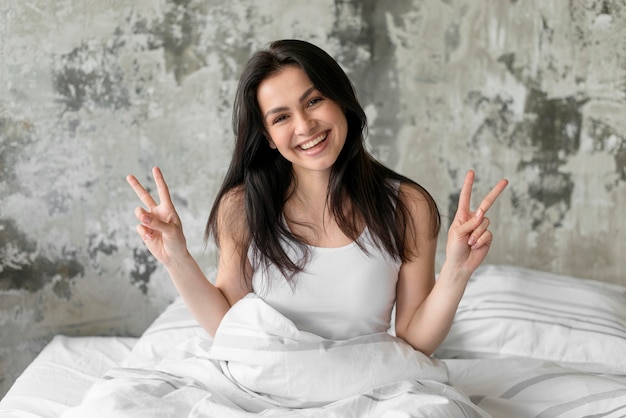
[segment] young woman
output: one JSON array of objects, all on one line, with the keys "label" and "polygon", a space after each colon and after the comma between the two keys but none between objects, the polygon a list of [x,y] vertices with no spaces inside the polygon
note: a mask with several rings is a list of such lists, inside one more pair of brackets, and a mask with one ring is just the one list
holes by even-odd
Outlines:
[{"label": "young woman", "polygon": [[136,229],[151,253],[165,266],[176,287],[198,322],[213,336],[229,308],[248,293],[254,292],[304,330],[332,339],[344,339],[389,329],[392,309],[396,303],[395,333],[414,348],[430,356],[446,336],[470,275],[484,259],[493,240],[485,214],[508,184],[502,179],[472,212],[470,202],[474,173],[469,170],[462,188],[457,212],[448,233],[445,262],[435,282],[435,255],[440,216],[433,198],[420,185],[377,162],[364,148],[366,117],[347,75],[326,52],[307,42],[284,39],[253,55],[242,73],[235,101],[233,119],[236,141],[232,161],[208,219],[205,236],[214,238],[220,250],[218,272],[213,286],[188,252],[181,224],[160,169],[153,168],[159,199],[158,204],[132,174],[127,180],[147,208],[137,208],[135,213],[140,222]]}]

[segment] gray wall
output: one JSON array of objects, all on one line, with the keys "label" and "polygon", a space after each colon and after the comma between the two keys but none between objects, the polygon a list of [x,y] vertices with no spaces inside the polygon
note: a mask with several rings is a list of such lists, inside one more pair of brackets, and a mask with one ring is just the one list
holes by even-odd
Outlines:
[{"label": "gray wall", "polygon": [[[448,226],[465,170],[477,169],[476,195],[483,194],[502,176],[512,183],[491,214],[496,241],[487,262],[514,264],[626,285],[626,247],[626,8],[622,0],[602,1],[408,0],[404,1],[348,0],[201,1],[181,0],[3,0],[0,6],[0,394],[4,393],[17,375],[54,334],[138,335],[175,295],[172,285],[135,234],[133,208],[139,203],[123,179],[130,171],[148,184],[150,166],[160,164],[169,182],[192,249],[210,276],[217,260],[213,246],[204,247],[202,232],[214,194],[224,174],[232,147],[230,113],[237,77],[250,53],[275,38],[296,37],[314,41],[335,56],[353,79],[371,122],[369,146],[385,163],[424,184],[438,200]],[[443,262],[442,244],[437,262]]]}]

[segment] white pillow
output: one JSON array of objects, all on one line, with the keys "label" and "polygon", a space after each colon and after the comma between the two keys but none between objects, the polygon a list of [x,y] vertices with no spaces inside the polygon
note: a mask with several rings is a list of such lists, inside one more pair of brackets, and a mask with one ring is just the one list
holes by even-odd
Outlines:
[{"label": "white pillow", "polygon": [[563,362],[595,364],[607,369],[626,371],[626,287],[612,284],[537,271],[518,267],[489,265],[479,268],[471,278],[457,312],[449,334],[435,354],[441,358],[469,358],[517,356]]},{"label": "white pillow", "polygon": [[199,325],[185,304],[180,296],[166,308],[144,332],[137,341],[130,354],[122,366],[128,367],[149,368],[156,366],[164,357],[169,356],[178,345],[187,341],[196,336],[211,338],[209,334]]}]

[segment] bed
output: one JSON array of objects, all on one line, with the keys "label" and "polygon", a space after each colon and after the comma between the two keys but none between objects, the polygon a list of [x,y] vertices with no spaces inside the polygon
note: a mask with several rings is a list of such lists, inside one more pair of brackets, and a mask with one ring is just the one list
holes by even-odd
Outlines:
[{"label": "bed", "polygon": [[[321,342],[311,335],[300,336],[313,351],[289,349],[294,332],[255,298],[248,298],[227,322],[224,332],[213,340],[197,324],[179,298],[167,307],[139,338],[56,336],[17,380],[0,403],[0,417],[147,416],[351,416],[439,416],[428,408],[439,408],[443,398],[450,399],[459,416],[528,417],[626,417],[626,287],[510,266],[489,265],[480,267],[471,278],[449,334],[433,358],[420,359],[421,369],[415,372],[406,361],[407,351],[395,357],[387,355],[394,334],[376,336],[375,346],[367,340],[368,351],[362,351],[360,342],[345,343]],[[269,342],[255,330],[255,321],[272,322],[273,328],[264,332],[281,337]],[[367,356],[369,366],[357,371],[344,369],[356,357]],[[388,369],[404,373],[403,382],[389,382]],[[316,363],[315,356],[336,356],[334,364]],[[240,357],[254,357],[254,363],[234,366]],[[315,375],[324,377],[318,382],[305,370],[315,363]],[[222,367],[219,379],[209,371],[212,367]],[[260,400],[255,390],[274,394]],[[418,375],[419,386],[405,382]],[[226,398],[221,396],[236,389],[238,394]],[[362,385],[377,381],[374,390]],[[210,350],[214,359],[208,360],[204,354]],[[279,350],[280,364],[272,362]],[[407,404],[417,412],[408,414]]]}]

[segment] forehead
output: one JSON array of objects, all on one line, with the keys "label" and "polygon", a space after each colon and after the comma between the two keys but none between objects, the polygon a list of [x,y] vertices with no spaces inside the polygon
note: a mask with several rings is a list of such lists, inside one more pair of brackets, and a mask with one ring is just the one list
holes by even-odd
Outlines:
[{"label": "forehead", "polygon": [[265,111],[274,106],[289,106],[294,99],[297,103],[303,92],[313,86],[313,84],[306,73],[300,67],[291,65],[283,68],[264,79],[259,85],[257,92],[257,100],[262,111]]}]

